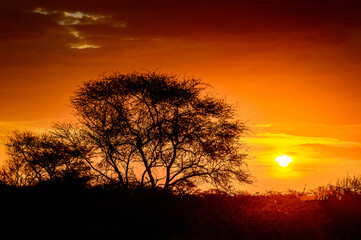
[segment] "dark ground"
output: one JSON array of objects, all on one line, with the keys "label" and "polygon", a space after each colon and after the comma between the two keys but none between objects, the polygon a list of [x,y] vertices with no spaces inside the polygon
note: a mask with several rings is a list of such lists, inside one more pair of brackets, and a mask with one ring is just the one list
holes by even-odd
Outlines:
[{"label": "dark ground", "polygon": [[8,236],[0,239],[159,239],[361,239],[361,199],[359,195],[345,196],[343,200],[302,201],[295,195],[283,195],[279,194],[254,196],[245,194],[234,196],[229,196],[220,192],[207,193],[180,196],[164,191],[139,190],[127,191],[106,187],[85,188],[81,186],[65,184],[42,184],[34,187],[18,188],[1,185],[0,189],[1,223],[0,228],[3,236]]}]

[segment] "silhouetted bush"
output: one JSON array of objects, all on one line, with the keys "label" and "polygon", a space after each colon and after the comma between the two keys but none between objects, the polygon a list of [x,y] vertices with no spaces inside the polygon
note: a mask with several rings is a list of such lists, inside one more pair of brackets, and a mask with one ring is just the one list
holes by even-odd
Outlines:
[{"label": "silhouetted bush", "polygon": [[64,182],[55,183],[50,181],[33,186],[25,187],[14,187],[0,183],[0,203],[3,209],[1,216],[2,222],[1,226],[2,234],[6,234],[11,239],[20,239],[32,237],[43,239],[69,238],[90,239],[358,239],[361,233],[361,199],[359,195],[348,195],[340,199],[302,201],[296,194],[280,194],[258,195],[242,194],[231,196],[219,191],[213,191],[191,195],[178,195],[163,189],[141,189],[125,190],[121,188],[109,185],[89,187],[76,183],[72,184]]}]

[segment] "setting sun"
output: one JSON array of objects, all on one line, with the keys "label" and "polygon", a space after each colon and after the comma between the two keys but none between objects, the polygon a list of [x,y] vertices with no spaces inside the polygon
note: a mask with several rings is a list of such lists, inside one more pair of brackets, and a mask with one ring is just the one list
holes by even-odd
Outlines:
[{"label": "setting sun", "polygon": [[276,157],[275,161],[277,161],[281,167],[287,167],[289,163],[293,161],[292,158],[292,157],[286,155],[282,155],[277,157]]}]

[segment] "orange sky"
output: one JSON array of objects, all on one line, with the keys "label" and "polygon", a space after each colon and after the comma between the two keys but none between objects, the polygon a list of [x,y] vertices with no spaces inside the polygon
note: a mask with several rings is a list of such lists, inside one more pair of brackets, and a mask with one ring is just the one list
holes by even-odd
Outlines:
[{"label": "orange sky", "polygon": [[[225,97],[230,103],[236,103],[240,116],[253,130],[245,140],[250,148],[249,169],[257,179],[256,186],[243,188],[252,191],[292,189],[301,190],[306,183],[308,188],[328,183],[348,173],[361,173],[361,108],[360,104],[361,74],[361,4],[357,1],[305,1],[267,0],[241,1],[210,0],[206,1],[166,1],[162,0],[144,1],[99,1],[93,0],[67,1],[1,0],[0,6],[0,136],[3,141],[14,128],[36,130],[50,127],[52,122],[72,119],[68,99],[77,85],[104,72],[128,72],[159,69],[164,72],[170,72],[199,77],[214,87],[213,91],[220,97]],[[279,167],[273,159],[280,154],[287,154],[295,160],[286,168]]]}]

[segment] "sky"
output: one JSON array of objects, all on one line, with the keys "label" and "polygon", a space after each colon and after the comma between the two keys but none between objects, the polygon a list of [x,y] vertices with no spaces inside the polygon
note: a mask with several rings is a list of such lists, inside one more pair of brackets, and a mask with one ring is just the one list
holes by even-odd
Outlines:
[{"label": "sky", "polygon": [[[213,87],[209,91],[235,105],[241,120],[252,129],[243,140],[249,148],[248,168],[257,181],[253,186],[240,186],[242,190],[256,191],[312,188],[330,183],[348,174],[353,175],[361,172],[361,52],[361,1],[342,0],[276,0],[229,1],[225,0],[190,1],[140,0],[119,1],[115,0],[60,0],[45,1],[25,0],[0,0],[0,139],[4,142],[14,129],[40,131],[51,127],[52,123],[58,121],[69,121],[73,119],[69,99],[75,89],[85,81],[98,78],[99,74],[115,72],[151,71],[155,70],[200,78]],[[280,155],[289,155],[294,161],[282,169],[274,159]],[[0,161],[5,158],[4,147],[0,147]]]}]

